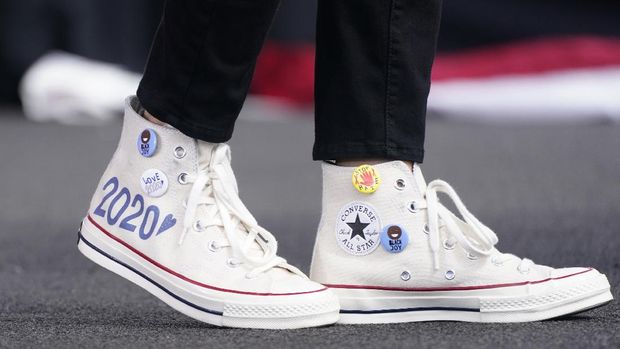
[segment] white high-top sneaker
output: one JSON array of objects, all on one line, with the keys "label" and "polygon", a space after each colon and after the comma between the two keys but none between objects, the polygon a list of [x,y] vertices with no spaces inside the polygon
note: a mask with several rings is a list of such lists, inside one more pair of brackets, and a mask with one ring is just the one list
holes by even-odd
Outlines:
[{"label": "white high-top sneaker", "polygon": [[235,177],[230,165],[229,147],[225,144],[212,144],[189,138],[170,126],[158,126],[144,119],[136,112],[140,107],[137,98],[127,98],[123,130],[119,145],[96,190],[88,214],[82,224],[78,242],[79,250],[93,261],[142,287],[175,309],[195,319],[219,326],[263,328],[294,328],[327,325],[338,321],[339,302],[331,290],[310,280],[301,272],[276,255],[277,241],[269,232],[259,226],[239,198]]},{"label": "white high-top sneaker", "polygon": [[[497,242],[497,236],[469,212],[449,184],[438,179],[427,185],[418,166],[411,172],[404,162],[392,161],[373,166],[364,165],[356,168],[323,164],[323,210],[311,267],[311,278],[331,288],[339,296],[341,307],[341,323],[381,323],[438,320],[485,322],[516,322],[540,320],[583,311],[611,301],[610,286],[605,276],[592,268],[570,268],[556,269],[535,264],[530,260],[499,252],[494,246]],[[439,202],[437,193],[443,193],[453,200],[462,220]]]}]

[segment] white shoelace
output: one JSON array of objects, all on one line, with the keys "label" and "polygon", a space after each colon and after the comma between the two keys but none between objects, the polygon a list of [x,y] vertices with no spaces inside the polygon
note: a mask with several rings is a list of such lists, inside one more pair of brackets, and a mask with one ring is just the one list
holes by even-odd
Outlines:
[{"label": "white shoelace", "polygon": [[[195,174],[186,175],[186,181],[193,184],[186,205],[186,210],[184,218],[184,229],[178,244],[182,244],[188,232],[197,224],[200,231],[212,227],[219,227],[224,230],[227,241],[222,241],[217,244],[217,248],[232,247],[232,255],[236,260],[235,265],[245,263],[251,266],[251,270],[246,277],[251,278],[274,267],[281,267],[301,276],[306,276],[300,270],[288,264],[285,259],[277,256],[277,241],[271,233],[258,225],[255,219],[239,198],[236,180],[230,164],[230,148],[224,144],[218,144],[213,151],[208,168]],[[196,220],[196,211],[201,204],[207,206],[205,218]],[[262,248],[262,256],[250,253],[256,251],[255,242]],[[239,230],[248,234],[246,235],[240,234]]]},{"label": "white shoelace", "polygon": [[[446,182],[442,180],[434,180],[428,184],[426,191],[429,239],[435,270],[439,268],[438,252],[440,247],[440,219],[450,237],[455,239],[465,251],[475,258],[482,256],[491,256],[492,262],[499,265],[514,258],[521,260],[517,269],[525,274],[534,263],[527,258],[522,259],[512,254],[501,253],[494,248],[498,241],[497,235],[490,229],[480,222],[474,215],[469,212],[453,188]],[[438,198],[437,193],[444,193],[453,201],[463,220],[458,217],[441,204]]]}]

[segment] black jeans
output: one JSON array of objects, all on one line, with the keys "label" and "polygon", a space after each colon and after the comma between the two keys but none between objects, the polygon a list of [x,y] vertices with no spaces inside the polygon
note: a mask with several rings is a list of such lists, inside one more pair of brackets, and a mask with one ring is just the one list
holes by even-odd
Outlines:
[{"label": "black jeans", "polygon": [[[430,73],[435,52],[440,16],[441,0],[318,0],[315,90],[315,141],[313,156],[315,160],[378,158],[423,161],[426,102],[430,85]],[[234,124],[247,93],[259,52],[279,4],[279,0],[171,0],[166,3],[164,12],[138,92],[138,97],[146,110],[189,136],[211,142],[226,142],[232,135]]]}]

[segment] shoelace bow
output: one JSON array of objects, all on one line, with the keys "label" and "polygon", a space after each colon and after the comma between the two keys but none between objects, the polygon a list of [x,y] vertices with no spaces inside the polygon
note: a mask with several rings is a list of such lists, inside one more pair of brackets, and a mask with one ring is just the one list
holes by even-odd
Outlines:
[{"label": "shoelace bow", "polygon": [[[491,256],[493,262],[499,264],[511,259],[520,259],[518,270],[526,273],[534,263],[526,258],[522,259],[512,254],[501,253],[494,248],[498,241],[497,235],[490,229],[479,221],[473,214],[469,212],[456,192],[448,183],[442,180],[434,180],[427,185],[426,195],[428,219],[429,241],[435,269],[439,269],[439,258],[438,253],[440,246],[440,219],[446,229],[448,235],[456,240],[465,251],[476,258],[482,256]],[[462,220],[440,203],[437,193],[444,193],[453,201],[457,209],[463,218]]]},{"label": "shoelace bow", "polygon": [[[237,264],[245,263],[253,267],[247,277],[251,277],[275,267],[281,267],[301,276],[306,276],[300,270],[288,264],[285,259],[277,256],[277,240],[270,232],[258,225],[256,220],[238,197],[238,189],[235,176],[230,165],[230,148],[224,144],[219,144],[214,150],[207,170],[188,175],[187,182],[193,184],[186,205],[186,210],[184,218],[184,229],[178,244],[182,244],[187,234],[197,221],[202,230],[213,226],[223,228],[227,241],[218,244],[218,248],[231,247],[233,257],[238,260]],[[206,206],[206,218],[195,221],[197,209],[202,205]],[[256,242],[262,250],[262,256],[253,256],[250,252]],[[247,235],[239,234],[239,229]]]}]

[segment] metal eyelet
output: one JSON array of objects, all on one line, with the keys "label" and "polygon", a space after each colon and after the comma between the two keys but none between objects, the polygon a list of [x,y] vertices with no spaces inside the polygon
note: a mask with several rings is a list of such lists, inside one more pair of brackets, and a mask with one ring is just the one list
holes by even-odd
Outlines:
[{"label": "metal eyelet", "polygon": [[184,185],[188,183],[187,180],[187,178],[188,174],[183,172],[184,173],[180,173],[177,179],[180,184]]},{"label": "metal eyelet", "polygon": [[503,266],[503,262],[499,261],[492,257],[490,260],[492,264],[498,267],[499,267]]},{"label": "metal eyelet", "polygon": [[394,186],[398,190],[404,190],[406,186],[405,180],[403,179],[397,179]]},{"label": "metal eyelet", "polygon": [[217,242],[213,240],[209,242],[208,247],[210,251],[214,252],[218,252],[220,248],[220,246],[216,243]]},{"label": "metal eyelet", "polygon": [[530,271],[529,267],[528,269],[522,269],[518,267],[517,266],[517,270],[522,274],[528,274]]},{"label": "metal eyelet", "polygon": [[468,259],[473,260],[477,260],[478,258],[479,257],[469,252],[466,254]]},{"label": "metal eyelet", "polygon": [[443,245],[444,249],[449,250],[453,250],[456,245],[456,242],[449,239],[445,239],[447,240],[444,240]]},{"label": "metal eyelet", "polygon": [[202,225],[200,220],[196,220],[193,225],[193,229],[198,232],[202,232],[204,229],[204,227]]},{"label": "metal eyelet", "polygon": [[240,263],[234,259],[232,258],[228,258],[226,262],[227,265],[232,268],[236,268]]},{"label": "metal eyelet", "polygon": [[453,280],[455,278],[455,274],[454,270],[450,269],[445,272],[445,278],[448,280]]},{"label": "metal eyelet", "polygon": [[430,235],[430,231],[428,225],[428,224],[425,224],[423,228],[423,232],[428,235],[429,233]]},{"label": "metal eyelet", "polygon": [[186,153],[186,151],[183,147],[179,146],[177,146],[174,150],[174,155],[177,159],[181,159],[185,157]]},{"label": "metal eyelet", "polygon": [[416,213],[418,211],[416,202],[415,201],[411,201],[408,206],[408,210],[412,213]]},{"label": "metal eyelet", "polygon": [[408,271],[404,271],[400,274],[400,278],[404,281],[409,281],[411,279],[411,275]]}]

